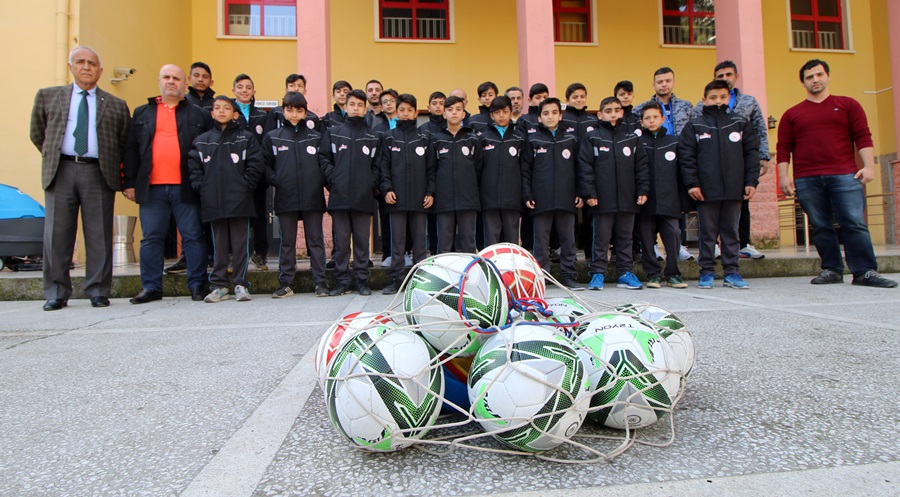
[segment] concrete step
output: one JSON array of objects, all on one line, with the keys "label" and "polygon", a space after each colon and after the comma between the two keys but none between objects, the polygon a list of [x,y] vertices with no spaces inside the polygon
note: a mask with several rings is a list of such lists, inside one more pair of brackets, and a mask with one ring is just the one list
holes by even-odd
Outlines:
[{"label": "concrete step", "polygon": [[[820,271],[820,260],[816,257],[768,257],[758,260],[740,259],[740,270],[743,277],[748,280],[767,277],[816,276]],[[0,273],[0,301],[23,300],[43,300],[42,275],[38,271],[13,273],[6,270]],[[141,279],[136,264],[121,268],[115,268],[110,298],[125,298],[135,296],[141,289]],[[252,294],[265,294],[273,292],[279,287],[277,261],[270,260],[270,269],[266,271],[249,270],[248,275]],[[186,275],[163,275],[163,293],[168,297],[189,295]],[[311,272],[307,269],[299,269],[292,286],[294,292],[313,292],[314,288]],[[878,270],[883,273],[900,273],[900,255],[878,255]],[[369,285],[373,290],[381,290],[390,280],[387,268],[381,268],[376,260],[376,267],[372,268]],[[699,280],[699,267],[696,261],[683,261],[678,264],[685,280]],[[83,268],[76,268],[73,273],[74,298],[85,298],[83,292]],[[588,261],[579,261],[575,264],[578,271],[578,281],[585,283],[589,282]],[[615,281],[616,276],[615,263],[610,263],[606,281]],[[642,281],[646,281],[646,274],[638,261],[635,265],[635,273]],[[330,287],[335,284],[333,270],[328,270],[326,274]],[[559,264],[553,264],[550,272],[559,279]],[[717,277],[722,278],[721,266],[717,263]],[[851,276],[844,279],[849,283]]]}]

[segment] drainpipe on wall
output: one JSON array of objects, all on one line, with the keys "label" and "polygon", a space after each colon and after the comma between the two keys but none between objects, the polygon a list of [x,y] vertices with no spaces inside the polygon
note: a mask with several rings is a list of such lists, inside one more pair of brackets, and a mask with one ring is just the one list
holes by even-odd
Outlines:
[{"label": "drainpipe on wall", "polygon": [[69,4],[68,0],[57,0],[56,17],[56,60],[55,85],[63,85],[67,84],[68,67],[68,45],[69,23]]}]

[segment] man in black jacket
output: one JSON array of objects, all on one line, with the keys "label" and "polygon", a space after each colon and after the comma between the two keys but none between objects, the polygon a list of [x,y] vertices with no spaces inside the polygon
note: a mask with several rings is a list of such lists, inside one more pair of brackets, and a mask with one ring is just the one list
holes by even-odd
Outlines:
[{"label": "man in black jacket", "polygon": [[354,274],[356,281],[356,291],[361,295],[371,295],[368,285],[369,273],[369,248],[370,227],[376,204],[375,197],[379,175],[378,157],[379,149],[378,139],[365,124],[366,95],[362,90],[353,90],[347,95],[346,106],[347,116],[345,122],[338,126],[326,129],[318,150],[318,160],[330,192],[328,208],[333,220],[335,275],[338,284],[329,292],[332,297],[352,292],[349,267],[351,233],[353,238]]},{"label": "man in black jacket", "polygon": [[202,301],[205,295],[207,252],[201,225],[199,198],[190,185],[187,161],[191,145],[195,138],[210,128],[212,122],[210,114],[185,100],[186,74],[176,65],[164,65],[159,72],[160,96],[149,98],[148,103],[135,109],[125,151],[123,171],[125,197],[140,204],[139,213],[143,235],[140,251],[142,291],[130,300],[134,305],[162,299],[162,271],[164,260],[164,244],[170,219],[173,215],[182,238],[182,246],[187,262],[188,284],[193,300]]}]

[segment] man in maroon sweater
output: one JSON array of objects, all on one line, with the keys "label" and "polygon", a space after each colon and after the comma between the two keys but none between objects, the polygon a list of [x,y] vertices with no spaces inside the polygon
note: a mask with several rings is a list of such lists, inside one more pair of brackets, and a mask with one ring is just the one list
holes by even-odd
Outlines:
[{"label": "man in maroon sweater", "polygon": [[[833,225],[834,217],[840,223],[847,263],[853,276],[852,284],[886,288],[897,287],[897,282],[883,277],[877,273],[877,262],[864,216],[865,198],[865,184],[873,180],[875,173],[873,144],[864,109],[854,98],[831,95],[828,90],[830,71],[826,62],[813,58],[800,69],[800,78],[807,91],[807,99],[784,112],[778,134],[777,155],[780,190],[787,195],[795,194],[813,226],[812,239],[821,258],[822,273],[812,280],[812,284],[843,283],[844,266],[838,237]],[[855,145],[864,167],[858,170],[854,150]],[[788,173],[788,166],[793,157],[793,180]]]}]

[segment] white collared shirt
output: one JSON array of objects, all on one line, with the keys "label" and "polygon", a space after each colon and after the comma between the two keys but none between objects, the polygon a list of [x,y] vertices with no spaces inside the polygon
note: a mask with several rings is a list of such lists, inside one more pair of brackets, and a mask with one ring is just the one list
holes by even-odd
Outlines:
[{"label": "white collared shirt", "polygon": [[[77,155],[74,148],[75,144],[74,132],[77,124],[77,119],[78,109],[81,103],[82,97],[81,93],[82,89],[73,83],[73,88],[67,120],[66,128],[60,150],[62,154],[74,156]],[[99,158],[99,150],[96,129],[96,120],[97,100],[96,96],[97,88],[96,85],[93,89],[89,90],[87,96],[89,115],[88,138],[88,150],[84,157]]]}]

